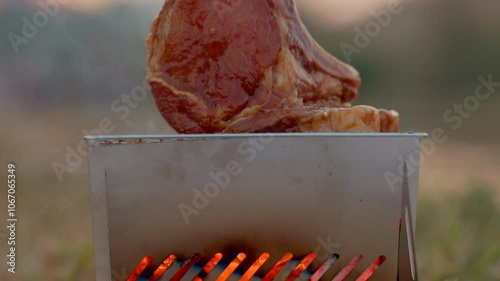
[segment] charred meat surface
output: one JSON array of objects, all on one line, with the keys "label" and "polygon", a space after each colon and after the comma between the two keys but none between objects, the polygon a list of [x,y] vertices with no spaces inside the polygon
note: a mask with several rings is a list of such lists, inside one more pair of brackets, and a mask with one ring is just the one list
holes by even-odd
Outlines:
[{"label": "charred meat surface", "polygon": [[340,61],[321,48],[307,31],[300,18],[294,0],[167,0],[158,16],[152,24],[151,33],[147,40],[149,70],[148,77],[158,107],[162,115],[177,132],[186,134],[205,133],[303,132],[395,132],[399,130],[399,115],[394,111],[379,110],[368,106],[352,106],[351,102],[357,97],[357,91],[361,83],[359,73],[352,67]]}]

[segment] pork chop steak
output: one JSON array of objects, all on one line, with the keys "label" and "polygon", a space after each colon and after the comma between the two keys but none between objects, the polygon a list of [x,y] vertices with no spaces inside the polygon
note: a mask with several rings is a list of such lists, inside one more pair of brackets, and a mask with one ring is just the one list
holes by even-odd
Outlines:
[{"label": "pork chop steak", "polygon": [[352,67],[340,61],[321,48],[307,31],[300,18],[294,0],[166,0],[161,12],[152,24],[151,33],[147,40],[149,70],[148,77],[158,107],[162,115],[177,132],[186,134],[205,133],[301,132],[395,132],[399,130],[399,115],[394,111],[379,110],[368,106],[352,106],[351,102],[357,97],[357,91],[361,83],[358,72]]}]

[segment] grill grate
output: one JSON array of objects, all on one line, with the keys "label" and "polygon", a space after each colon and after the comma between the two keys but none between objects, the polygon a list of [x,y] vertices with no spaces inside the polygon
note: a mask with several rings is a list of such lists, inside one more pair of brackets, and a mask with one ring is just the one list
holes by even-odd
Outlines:
[{"label": "grill grate", "polygon": [[[284,280],[291,281],[298,279],[300,276],[316,258],[316,253],[310,253],[301,260]],[[245,253],[239,253],[224,269],[215,280],[218,281],[227,281],[247,256]],[[180,267],[169,281],[180,281],[193,267],[200,259],[200,254],[194,254],[184,261]],[[272,281],[285,267],[293,258],[293,253],[286,253],[261,280],[266,281]],[[263,253],[246,271],[238,281],[248,281],[255,277],[257,272],[261,267],[270,257],[270,253]],[[216,253],[204,266],[192,281],[200,281],[205,279],[219,263],[224,256],[220,253]],[[340,258],[339,254],[334,254],[315,271],[308,280],[313,281],[319,281],[327,272]],[[351,260],[331,281],[341,281],[346,279],[356,267],[360,264],[363,259],[363,255],[358,255]],[[158,281],[178,258],[174,255],[169,255],[147,280],[150,281]],[[139,281],[141,277],[144,278],[144,272],[151,264],[154,259],[150,256],[146,256],[128,278],[127,281]],[[365,281],[370,279],[376,271],[386,260],[386,256],[379,256],[355,281]]]}]

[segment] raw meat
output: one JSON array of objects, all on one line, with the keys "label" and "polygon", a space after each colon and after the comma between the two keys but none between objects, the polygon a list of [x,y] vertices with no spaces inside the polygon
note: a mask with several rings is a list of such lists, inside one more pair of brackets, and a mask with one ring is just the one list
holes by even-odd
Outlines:
[{"label": "raw meat", "polygon": [[395,132],[399,130],[399,115],[394,111],[379,110],[368,106],[352,107],[351,102],[356,98],[360,82],[359,74],[355,69],[332,56],[318,45],[301,22],[294,0],[167,0],[159,15],[152,24],[151,33],[147,40],[149,69],[148,78],[158,107],[165,119],[177,132],[186,134],[205,133],[301,132]]}]

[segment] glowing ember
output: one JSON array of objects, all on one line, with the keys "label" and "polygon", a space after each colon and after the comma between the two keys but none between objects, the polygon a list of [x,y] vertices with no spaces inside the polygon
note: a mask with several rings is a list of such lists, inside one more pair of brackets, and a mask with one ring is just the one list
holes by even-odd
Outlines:
[{"label": "glowing ember", "polygon": [[151,263],[152,259],[152,257],[150,256],[146,256],[140,263],[139,265],[134,271],[128,278],[127,281],[135,281],[139,278],[146,267]]},{"label": "glowing ember", "polygon": [[[310,253],[302,259],[299,263],[284,280],[287,281],[295,281],[312,263],[316,258],[316,253]],[[231,276],[247,257],[246,253],[239,253],[224,269],[221,274],[217,277],[216,281],[227,281]],[[193,267],[201,258],[199,254],[194,254],[184,261],[180,268],[170,280],[173,281],[180,281]],[[258,271],[271,256],[267,252],[260,255],[239,280],[242,281],[248,281],[257,274]],[[270,281],[274,279],[293,258],[293,253],[286,253],[262,279],[264,281]],[[216,253],[210,260],[193,279],[193,281],[201,281],[205,279],[219,263],[224,256],[220,253]],[[308,280],[312,281],[319,281],[340,257],[338,254],[334,254],[319,267]],[[331,281],[343,281],[361,262],[364,256],[358,255],[347,264]],[[154,272],[148,281],[158,281],[172,265],[175,261],[177,257],[170,254]],[[377,269],[386,261],[386,256],[380,256],[370,265],[356,281],[366,281],[372,277]],[[128,277],[127,281],[137,281],[144,271],[152,262],[152,257],[146,256],[140,263],[133,273]]]},{"label": "glowing ember", "polygon": [[269,253],[263,253],[254,263],[241,278],[240,281],[247,281],[251,279],[262,265],[269,259],[270,255]]},{"label": "glowing ember", "polygon": [[216,280],[217,281],[223,281],[227,280],[230,276],[236,269],[246,257],[246,254],[242,253],[240,253],[227,267]]},{"label": "glowing ember", "polygon": [[200,259],[200,255],[198,254],[194,254],[184,262],[180,269],[177,272],[171,279],[171,281],[180,281],[192,266]]},{"label": "glowing ember", "polygon": [[224,256],[220,253],[217,253],[203,268],[201,272],[192,280],[195,281],[202,281],[216,266],[222,258]]},{"label": "glowing ember", "polygon": [[286,281],[293,281],[299,277],[302,272],[306,270],[309,265],[316,259],[316,254],[314,253],[310,253],[312,254],[307,255],[295,268],[287,277],[285,280]]},{"label": "glowing ember", "polygon": [[153,275],[148,281],[156,281],[160,279],[169,267],[173,264],[176,259],[176,256],[174,255],[170,255],[169,257],[165,259],[163,263],[157,268]]},{"label": "glowing ember", "polygon": [[272,281],[274,278],[283,268],[293,257],[293,254],[291,253],[286,253],[263,279],[263,281]]},{"label": "glowing ember", "polygon": [[355,281],[365,281],[369,279],[381,265],[385,262],[386,258],[385,256],[381,256],[377,258],[374,263],[370,265],[370,267]]},{"label": "glowing ember", "polygon": [[339,255],[335,254],[334,255],[330,257],[327,261],[323,263],[319,269],[313,274],[309,280],[312,281],[319,281],[324,274],[328,271],[339,258]]},{"label": "glowing ember", "polygon": [[331,281],[341,281],[345,279],[360,262],[362,261],[363,257],[362,255],[359,255],[349,262],[347,266],[342,269],[341,272]]}]

